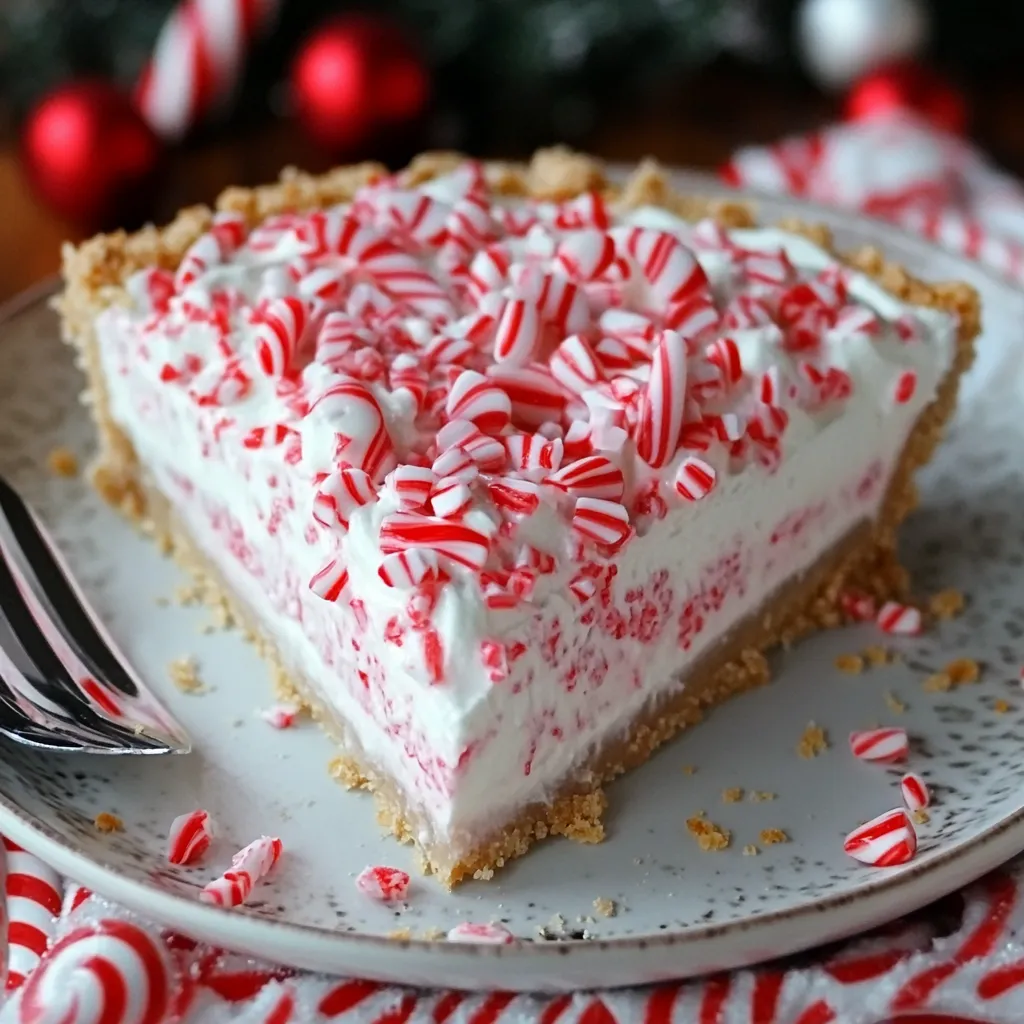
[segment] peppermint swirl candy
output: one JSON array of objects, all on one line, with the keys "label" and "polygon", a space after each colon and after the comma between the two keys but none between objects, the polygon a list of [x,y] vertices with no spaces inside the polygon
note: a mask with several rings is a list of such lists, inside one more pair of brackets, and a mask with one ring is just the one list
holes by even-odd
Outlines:
[{"label": "peppermint swirl candy", "polygon": [[172,999],[171,971],[157,939],[131,923],[115,919],[104,919],[74,930],[58,941],[40,963],[23,988],[18,1017],[21,1024],[161,1024],[168,1012]]}]

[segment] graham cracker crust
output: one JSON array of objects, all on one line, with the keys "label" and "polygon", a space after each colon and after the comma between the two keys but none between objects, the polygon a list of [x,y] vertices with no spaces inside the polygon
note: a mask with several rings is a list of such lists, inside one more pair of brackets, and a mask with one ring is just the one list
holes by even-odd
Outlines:
[{"label": "graham cracker crust", "polygon": [[[420,846],[425,867],[450,887],[468,877],[485,878],[547,835],[565,835],[586,843],[603,839],[604,783],[645,762],[658,747],[702,718],[705,710],[732,696],[768,681],[767,651],[813,631],[842,625],[841,594],[853,586],[882,600],[906,595],[908,581],[895,555],[897,528],[918,501],[913,475],[930,458],[955,407],[959,378],[973,360],[973,342],[980,329],[979,297],[968,285],[956,282],[929,285],[918,280],[872,247],[837,256],[907,302],[951,311],[958,317],[958,346],[953,367],[913,428],[894,472],[878,518],[855,531],[805,575],[782,589],[763,614],[740,625],[726,641],[687,673],[686,689],[645,710],[621,737],[599,750],[550,803],[529,808],[467,855],[457,856],[442,846]],[[148,486],[132,444],[111,418],[93,321],[109,305],[128,301],[122,286],[130,274],[152,264],[174,269],[187,248],[208,226],[213,212],[202,206],[183,211],[169,227],[100,236],[64,251],[65,292],[57,299],[65,339],[75,347],[89,383],[83,400],[92,407],[100,438],[100,451],[92,469],[93,483],[104,498],[149,532],[193,574],[205,595],[246,627],[273,668],[278,691],[303,702],[334,736],[345,732],[313,699],[302,679],[292,675],[271,641],[262,636],[249,611],[222,582],[177,522],[166,499]],[[502,194],[565,199],[594,188],[627,205],[660,205],[690,220],[710,215],[729,228],[755,223],[749,205],[679,195],[653,161],[644,162],[623,187],[609,184],[596,160],[561,149],[539,151],[528,165],[493,163],[483,165],[491,187]],[[230,189],[218,199],[217,208],[241,212],[252,225],[272,214],[329,205],[349,199],[359,186],[386,172],[380,165],[362,164],[315,177],[287,170],[279,183],[251,190]],[[374,792],[381,824],[403,841],[417,843],[418,825],[394,784],[350,748],[330,768],[342,783]],[[424,154],[401,174],[411,184],[441,175],[464,158],[456,154]],[[824,227],[789,221],[780,225],[832,250],[830,235]]]}]

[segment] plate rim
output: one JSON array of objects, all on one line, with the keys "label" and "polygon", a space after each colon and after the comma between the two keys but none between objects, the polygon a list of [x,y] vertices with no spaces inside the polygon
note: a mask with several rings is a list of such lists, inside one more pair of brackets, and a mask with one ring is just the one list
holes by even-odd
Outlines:
[{"label": "plate rim", "polygon": [[[116,892],[112,898],[131,909],[189,932],[232,936],[227,943],[254,947],[241,933],[253,931],[285,949],[288,937],[328,948],[417,953],[443,958],[486,957],[540,963],[584,954],[642,952],[698,946],[736,934],[768,936],[783,923],[793,926],[856,905],[860,911],[843,931],[845,936],[891,919],[880,911],[889,894],[899,894],[900,914],[910,912],[962,885],[976,880],[1024,849],[1024,804],[977,834],[893,875],[881,873],[843,892],[719,924],[696,924],[680,930],[615,937],[541,943],[521,938],[506,946],[455,943],[419,938],[393,938],[368,933],[332,931],[312,925],[270,919],[205,904],[123,876],[34,824],[23,808],[0,791],[0,828],[11,840],[50,864],[59,872],[102,894]],[[785,206],[789,211],[823,223],[870,235],[883,248],[894,243],[922,254],[937,253],[961,266],[969,276],[986,278],[989,286],[1019,300],[1024,291],[991,269],[948,248],[877,218],[759,190],[736,189],[703,172],[672,168],[669,173],[686,188],[758,203]],[[61,283],[57,273],[0,303],[0,332],[15,318],[55,295]],[[820,935],[779,946],[774,956],[809,948],[825,940]],[[611,174],[620,173],[621,165],[608,164]],[[401,969],[382,971],[393,979]]]}]

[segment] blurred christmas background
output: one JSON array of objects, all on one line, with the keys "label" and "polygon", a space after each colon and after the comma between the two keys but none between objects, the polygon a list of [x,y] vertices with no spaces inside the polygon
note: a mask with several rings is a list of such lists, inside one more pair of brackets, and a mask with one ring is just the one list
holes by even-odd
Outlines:
[{"label": "blurred christmas background", "polygon": [[486,156],[520,156],[553,141],[568,142],[609,158],[632,160],[651,153],[666,162],[716,169],[743,143],[766,142],[842,119],[864,119],[896,107],[907,108],[946,133],[976,138],[995,161],[1024,172],[1024,81],[1019,71],[1024,50],[1024,5],[1018,0],[574,0],[383,0],[360,7],[331,0],[0,0],[0,296],[55,265],[57,241],[100,227],[164,218],[184,203],[208,200],[223,186],[267,180],[288,163],[319,171],[333,163],[372,158],[397,165],[421,148],[456,148]]}]

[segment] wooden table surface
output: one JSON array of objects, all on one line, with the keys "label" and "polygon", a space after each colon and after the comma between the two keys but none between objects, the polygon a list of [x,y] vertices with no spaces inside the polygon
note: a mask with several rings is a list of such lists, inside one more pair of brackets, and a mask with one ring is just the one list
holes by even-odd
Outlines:
[{"label": "wooden table surface", "polygon": [[[605,158],[632,161],[651,154],[666,163],[713,169],[743,143],[771,140],[829,122],[839,115],[838,103],[796,80],[786,80],[730,67],[714,67],[687,81],[631,115],[614,116],[586,143],[589,150]],[[313,171],[326,169],[326,159],[304,143],[294,125],[276,122],[256,134],[188,147],[173,153],[164,188],[155,203],[157,220],[168,218],[181,205],[212,200],[221,189],[231,184],[255,184],[275,178],[282,166],[293,164]],[[0,142],[0,301],[54,272],[59,264],[59,248],[62,240],[81,238],[81,234],[36,203],[22,176],[14,144]],[[1024,175],[1024,81],[1001,76],[973,83],[966,90],[972,115],[972,136],[1004,166]]]}]

